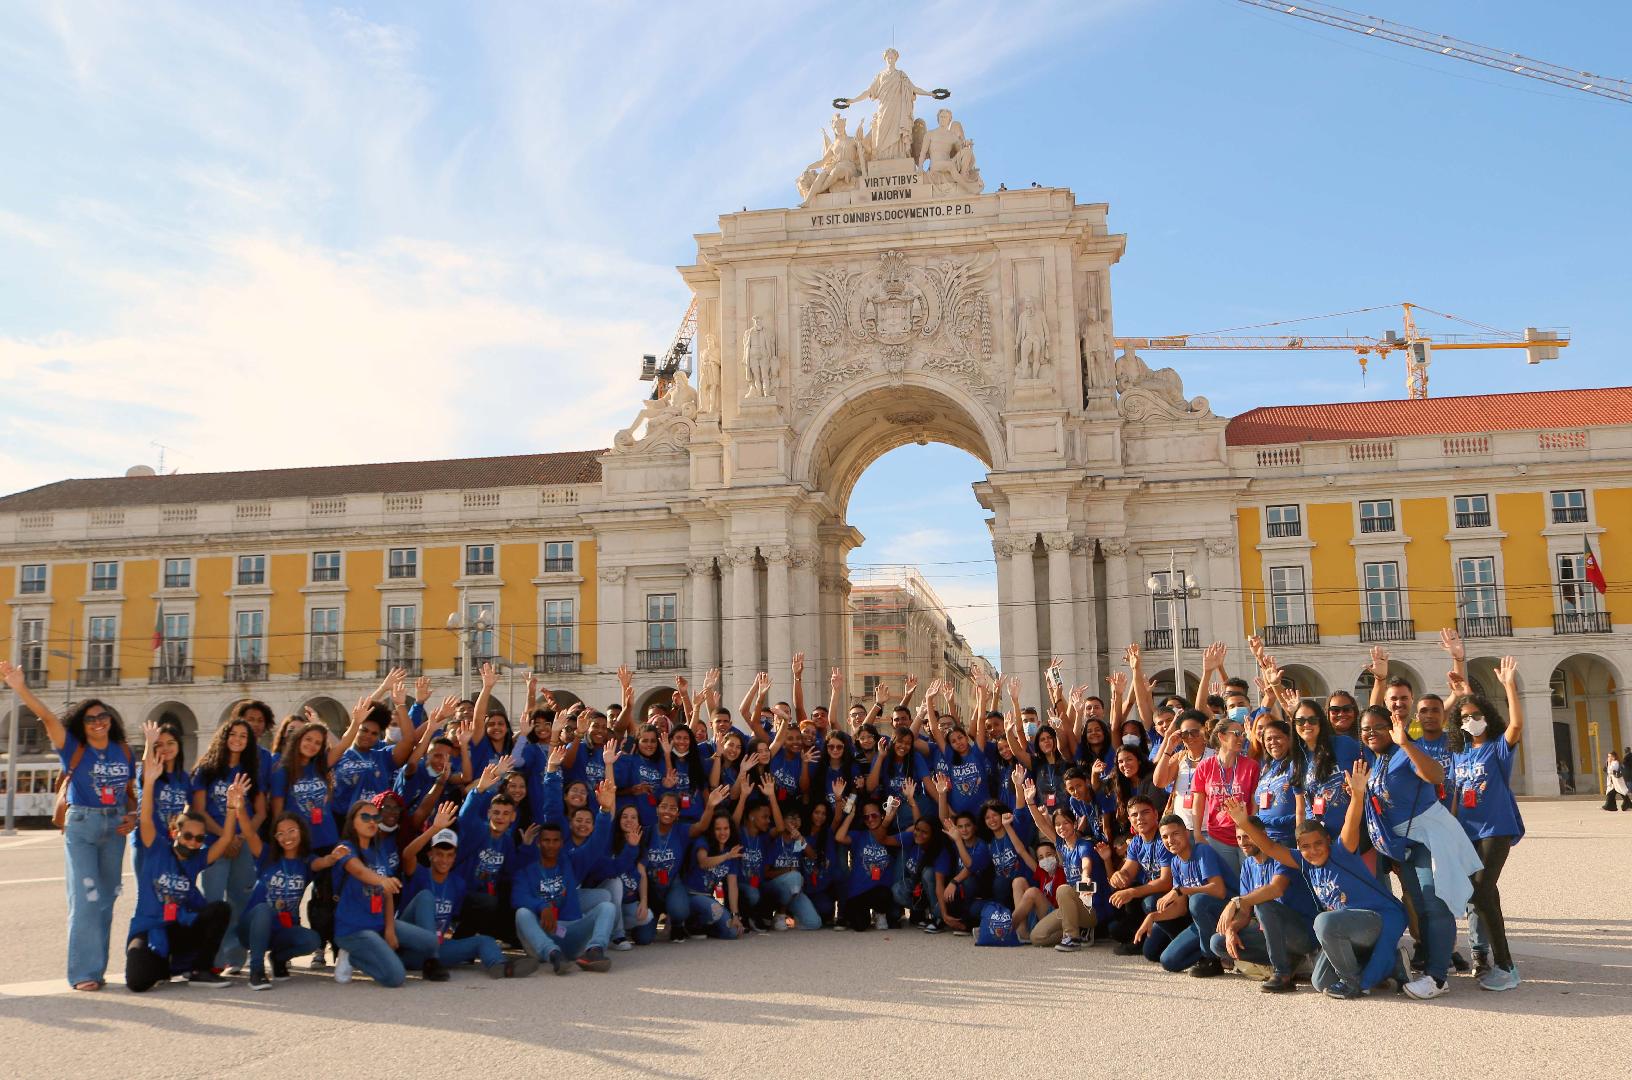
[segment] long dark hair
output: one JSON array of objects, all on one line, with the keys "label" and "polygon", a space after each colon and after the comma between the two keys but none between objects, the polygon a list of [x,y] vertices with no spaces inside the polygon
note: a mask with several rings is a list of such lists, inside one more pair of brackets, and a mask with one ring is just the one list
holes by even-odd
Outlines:
[{"label": "long dark hair", "polygon": [[76,703],[64,722],[67,731],[83,746],[88,746],[85,728],[85,714],[94,707],[100,707],[110,717],[109,732],[109,745],[116,744],[124,745],[127,741],[122,721],[117,712],[100,699],[94,698],[86,698]]},{"label": "long dark hair", "polygon": [[[292,796],[294,785],[308,765],[314,767],[332,796],[333,783],[327,750],[327,741],[330,736],[329,729],[321,722],[307,722],[296,728],[292,728],[285,733],[280,766],[287,776],[288,790]],[[321,732],[324,737],[324,746],[315,757],[299,762],[299,746],[307,734],[314,731]]]},{"label": "long dark hair", "polygon": [[1125,777],[1119,767],[1113,766],[1110,773],[1114,804],[1113,817],[1117,831],[1123,835],[1131,834],[1131,825],[1127,809],[1128,800],[1141,793],[1153,769],[1152,763],[1134,747],[1117,747],[1116,760],[1124,753],[1132,755],[1138,763],[1136,775],[1132,778]]},{"label": "long dark hair", "polygon": [[[342,841],[347,843],[354,854],[360,854],[364,845],[356,829],[356,818],[358,814],[366,810],[378,813],[380,809],[369,801],[356,801],[351,807],[346,814],[341,833]],[[373,840],[378,840],[385,834],[377,833]]]},{"label": "long dark hair", "polygon": [[828,743],[837,739],[843,748],[838,767],[844,770],[842,777],[848,787],[853,787],[856,774],[856,763],[855,750],[852,740],[843,733],[836,730],[829,730],[821,740],[821,749],[816,766],[812,771],[810,779],[811,798],[826,798],[832,783],[832,766],[828,750]]},{"label": "long dark hair", "polygon": [[1459,752],[1471,743],[1471,739],[1461,728],[1460,712],[1464,706],[1472,705],[1488,724],[1484,736],[1487,742],[1503,736],[1507,725],[1505,720],[1491,700],[1480,694],[1471,692],[1457,695],[1446,708],[1450,750]]},{"label": "long dark hair", "polygon": [[[677,725],[669,737],[671,747],[670,762],[683,768],[692,791],[706,791],[708,784],[708,773],[705,768],[700,748],[695,733],[686,725]],[[689,750],[683,755],[675,754],[672,750],[672,739],[683,729],[687,735],[690,742]]]},{"label": "long dark hair", "polygon": [[[710,822],[705,834],[708,855],[718,856],[740,842],[740,834],[736,823],[728,812],[721,810],[717,810]],[[728,823],[730,830],[728,837],[722,844],[714,835],[714,825],[723,819]]]},{"label": "long dark hair", "polygon": [[1305,779],[1309,772],[1311,760],[1315,782],[1325,782],[1336,769],[1335,739],[1336,732],[1324,707],[1314,698],[1302,698],[1294,709],[1294,718],[1300,708],[1312,710],[1318,722],[1318,728],[1315,747],[1312,752],[1306,747],[1302,738],[1296,734],[1295,725],[1292,740],[1293,776],[1291,785],[1294,790],[1302,791],[1306,789]]},{"label": "long dark hair", "polygon": [[185,762],[185,744],[183,731],[179,724],[174,721],[167,720],[159,723],[158,728],[158,734],[171,736],[177,742],[177,753],[175,758],[160,775],[161,783],[166,775],[187,773]]},{"label": "long dark hair", "polygon": [[252,795],[256,792],[259,782],[259,762],[256,739],[253,729],[245,719],[235,717],[220,726],[200,759],[197,769],[199,784],[206,787],[225,776],[230,767],[229,760],[231,752],[228,748],[228,741],[232,732],[241,726],[247,739],[245,749],[241,752],[238,766],[249,779],[250,783],[248,794]]}]

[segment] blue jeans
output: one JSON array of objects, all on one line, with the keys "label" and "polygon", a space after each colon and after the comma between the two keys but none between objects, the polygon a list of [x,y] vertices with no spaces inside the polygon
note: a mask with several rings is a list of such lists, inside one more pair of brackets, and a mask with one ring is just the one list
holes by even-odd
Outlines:
[{"label": "blue jeans", "polygon": [[793,918],[799,930],[819,930],[822,925],[821,919],[810,899],[803,894],[803,876],[799,871],[792,870],[764,881],[763,894],[771,911],[781,907]]},{"label": "blue jeans", "polygon": [[[1396,972],[1397,963],[1396,946],[1406,924],[1403,912],[1391,910],[1383,913],[1359,909],[1341,909],[1319,913],[1313,923],[1314,934],[1322,950],[1316,961],[1311,980],[1315,989],[1324,991],[1340,980],[1355,989],[1369,989]],[[1358,950],[1370,950],[1365,965],[1361,967]]]},{"label": "blue jeans", "polygon": [[623,924],[628,929],[628,936],[638,945],[650,945],[656,938],[656,916],[648,906],[644,922],[638,920],[639,900],[626,903],[622,906],[621,916]]},{"label": "blue jeans", "polygon": [[738,932],[730,926],[730,913],[712,894],[692,891],[689,895],[689,916],[686,929],[705,933],[709,936],[728,940],[737,938]]},{"label": "blue jeans", "polygon": [[666,885],[658,884],[655,879],[648,882],[648,906],[654,914],[664,914],[668,916],[671,932],[674,927],[682,927],[690,914],[691,906],[688,892],[682,882],[676,878]]},{"label": "blue jeans", "polygon": [[[1248,963],[1267,964],[1277,975],[1290,976],[1301,957],[1314,953],[1317,949],[1311,920],[1279,901],[1256,904],[1253,910],[1257,919],[1239,930],[1240,959]],[[1224,936],[1215,932],[1211,937],[1210,950],[1215,957],[1223,958],[1228,955]]]},{"label": "blue jeans", "polygon": [[1179,920],[1173,920],[1173,925],[1178,931],[1161,951],[1158,961],[1165,970],[1175,972],[1186,970],[1202,959],[1211,958],[1211,954],[1204,942],[1210,941],[1219,915],[1222,911],[1224,902],[1206,894],[1196,893],[1188,898],[1189,919],[1187,925],[1180,924]]},{"label": "blue jeans", "polygon": [[[425,961],[434,957],[446,967],[478,960],[486,967],[504,963],[502,951],[494,939],[486,935],[472,935],[468,937],[438,941],[434,896],[428,889],[417,894],[397,915],[396,920],[400,948],[399,955],[405,968],[411,970],[423,968]],[[427,939],[414,931],[423,931],[433,948],[426,950]],[[411,932],[404,935],[405,923]]]},{"label": "blue jeans", "polygon": [[517,932],[528,952],[541,960],[547,960],[554,954],[559,953],[569,960],[575,960],[591,949],[606,950],[616,915],[609,904],[599,902],[575,920],[557,920],[554,934],[544,930],[536,913],[528,908],[518,908],[515,917]]},{"label": "blue jeans", "polygon": [[611,905],[615,914],[614,922],[611,934],[611,940],[620,940],[627,936],[623,919],[623,905],[624,887],[621,877],[612,877],[593,887],[580,889],[580,902],[581,910],[588,911],[598,903],[607,903]]},{"label": "blue jeans", "polygon": [[321,938],[315,931],[299,924],[287,927],[278,924],[275,911],[270,903],[263,902],[246,911],[238,922],[237,931],[240,938],[247,943],[249,967],[252,974],[264,974],[265,956],[269,951],[276,962],[285,963],[292,958],[316,952],[321,946]]},{"label": "blue jeans", "polygon": [[1221,859],[1233,877],[1238,878],[1240,874],[1242,854],[1237,844],[1228,844],[1204,833],[1205,842]]},{"label": "blue jeans", "polygon": [[[1167,920],[1155,922],[1142,942],[1143,955],[1149,962],[1161,962],[1168,947],[1187,930],[1194,934],[1194,921],[1187,912]],[[1155,912],[1158,896],[1141,897],[1140,903],[1147,915]],[[1189,964],[1193,964],[1196,958],[1192,957]]]},{"label": "blue jeans", "polygon": [[1412,908],[1416,911],[1427,954],[1426,972],[1442,983],[1446,979],[1457,934],[1456,919],[1435,891],[1430,852],[1426,845],[1412,843],[1406,860],[1399,864],[1399,880]]},{"label": "blue jeans", "polygon": [[67,980],[71,986],[86,981],[104,982],[108,961],[113,910],[122,886],[123,862],[126,838],[117,832],[123,813],[123,807],[69,807],[64,828],[68,934]]},{"label": "blue jeans", "polygon": [[335,946],[348,952],[353,966],[369,975],[384,987],[400,987],[405,981],[407,968],[422,966],[424,959],[438,956],[437,934],[416,922],[407,919],[405,914],[396,918],[395,927],[400,951],[392,950],[380,932],[362,931],[340,936],[336,939]]},{"label": "blue jeans", "polygon": [[256,883],[256,865],[247,843],[241,846],[237,855],[231,858],[223,857],[207,867],[200,875],[199,885],[207,902],[225,900],[231,909],[232,921],[215,958],[214,966],[224,968],[239,966],[244,962],[247,950],[236,929]]},{"label": "blue jeans", "polygon": [[937,920],[941,917],[940,898],[935,887],[934,870],[927,865],[920,867],[915,880],[909,880],[901,868],[899,859],[896,879],[892,886],[892,897],[905,908],[913,909],[917,906],[912,895],[915,886],[921,888],[921,902],[926,903],[931,916]]}]

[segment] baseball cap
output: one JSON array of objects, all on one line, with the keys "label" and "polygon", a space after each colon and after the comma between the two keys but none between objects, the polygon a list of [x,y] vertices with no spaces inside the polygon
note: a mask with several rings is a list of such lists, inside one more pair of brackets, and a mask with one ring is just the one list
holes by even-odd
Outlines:
[{"label": "baseball cap", "polygon": [[454,830],[445,828],[439,831],[433,836],[431,846],[436,847],[445,846],[458,847],[458,835]]}]

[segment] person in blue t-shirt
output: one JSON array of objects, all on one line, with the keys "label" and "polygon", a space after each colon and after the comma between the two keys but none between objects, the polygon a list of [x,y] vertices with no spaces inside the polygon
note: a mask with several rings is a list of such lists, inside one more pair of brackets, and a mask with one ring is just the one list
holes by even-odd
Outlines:
[{"label": "person in blue t-shirt", "polygon": [[[258,833],[267,813],[266,791],[251,725],[244,719],[230,719],[217,730],[193,774],[193,809],[203,815],[210,835],[218,835],[225,829],[226,794],[234,780],[241,775],[250,778],[247,797],[252,816],[241,834]],[[240,835],[229,848],[226,858],[213,862],[200,881],[206,901],[226,900],[233,916],[214,965],[236,975],[244,963],[248,952],[235,931],[256,881],[256,861]]]},{"label": "person in blue t-shirt", "polygon": [[[162,721],[157,726],[157,758],[160,770],[156,781],[154,816],[156,821],[169,822],[179,813],[192,807],[192,777],[185,766],[182,745],[184,735],[180,726],[172,721]],[[132,846],[133,854],[133,869],[140,874],[143,849],[140,843]],[[135,783],[138,791],[145,790],[145,764],[138,764]]]},{"label": "person in blue t-shirt", "polygon": [[655,940],[656,919],[649,900],[651,883],[643,855],[644,833],[636,807],[628,806],[618,811],[609,853],[595,872],[606,879],[617,878],[620,884],[623,901],[619,924],[627,936],[619,940],[615,932],[611,947],[616,951],[626,951],[636,945],[649,945]]},{"label": "person in blue t-shirt", "polygon": [[707,832],[693,841],[684,876],[689,906],[688,931],[727,940],[736,939],[742,933],[740,888],[742,847],[735,825],[725,810],[714,810],[709,820],[702,822]]},{"label": "person in blue t-shirt", "polygon": [[219,988],[229,982],[209,970],[232,916],[225,901],[206,902],[196,880],[205,868],[227,856],[240,827],[249,820],[245,800],[254,780],[249,774],[240,774],[227,786],[221,811],[226,824],[207,852],[204,847],[208,834],[203,815],[191,809],[175,815],[164,832],[154,817],[154,787],[159,770],[153,748],[157,741],[157,724],[144,725],[147,742],[147,797],[142,800],[138,837],[145,851],[137,886],[136,902],[127,937],[125,975],[127,989],[140,993],[184,970],[190,984]]},{"label": "person in blue t-shirt", "polygon": [[1317,906],[1303,875],[1266,855],[1242,825],[1247,824],[1275,839],[1260,815],[1248,816],[1239,800],[1226,800],[1224,808],[1234,821],[1238,811],[1237,840],[1242,853],[1238,896],[1225,904],[1210,946],[1215,957],[1229,956],[1235,960],[1269,966],[1272,974],[1260,987],[1264,993],[1285,993],[1294,989],[1294,971],[1301,958],[1317,950],[1313,924]]},{"label": "person in blue t-shirt", "polygon": [[[526,977],[536,971],[539,963],[529,955],[507,960],[495,938],[482,934],[454,935],[467,889],[465,877],[456,869],[459,836],[451,827],[456,820],[458,808],[454,802],[439,805],[426,830],[402,850],[402,866],[406,878],[403,891],[406,901],[400,918],[435,934],[438,943],[437,960],[444,968],[479,961],[490,979]],[[404,964],[408,967],[422,966],[426,957],[404,949]]]},{"label": "person in blue t-shirt", "polygon": [[1236,800],[1231,811],[1263,854],[1286,866],[1300,871],[1321,911],[1313,921],[1314,936],[1321,948],[1311,980],[1314,988],[1336,999],[1354,999],[1391,977],[1401,984],[1408,978],[1408,948],[1402,949],[1401,938],[1407,924],[1404,907],[1359,858],[1368,768],[1364,761],[1356,761],[1346,781],[1351,798],[1343,828],[1337,841],[1320,821],[1306,820],[1298,827],[1296,851],[1278,843],[1249,821],[1245,807]]},{"label": "person in blue t-shirt", "polygon": [[383,987],[394,988],[404,985],[410,958],[419,966],[425,981],[447,981],[448,974],[437,958],[439,944],[435,933],[418,924],[397,918],[396,904],[402,888],[401,879],[392,875],[379,829],[381,811],[371,803],[357,802],[349,811],[341,834],[347,851],[329,871],[337,883],[336,940],[339,950],[334,969],[335,982],[345,984],[351,980],[354,968],[361,969]]},{"label": "person in blue t-shirt", "polygon": [[300,813],[284,812],[273,819],[271,844],[264,844],[255,832],[245,832],[242,836],[258,864],[258,877],[238,924],[238,934],[248,948],[249,987],[257,991],[271,990],[272,984],[266,972],[266,956],[270,954],[272,979],[289,979],[288,962],[294,957],[312,954],[323,946],[319,933],[300,924],[299,905],[309,883],[350,852],[338,844],[323,856],[313,856],[306,820]]},{"label": "person in blue t-shirt", "polygon": [[1292,842],[1297,823],[1296,760],[1294,756],[1292,726],[1285,720],[1266,716],[1259,721],[1258,738],[1262,745],[1261,769],[1254,793],[1254,811],[1269,834],[1283,844]]},{"label": "person in blue t-shirt", "polygon": [[[339,744],[343,751],[333,766],[335,788],[333,802],[337,813],[347,815],[354,804],[371,800],[378,792],[391,789],[394,773],[410,759],[417,744],[419,731],[409,716],[406,704],[405,672],[394,668],[376,693],[362,697],[352,711],[350,724]],[[402,735],[394,745],[383,742],[384,734],[395,721]],[[390,707],[377,703],[375,697],[387,692],[393,701]]]},{"label": "person in blue t-shirt", "polygon": [[[666,915],[670,942],[686,941],[687,935],[686,922],[690,912],[689,895],[683,878],[695,830],[707,827],[700,822],[689,827],[679,821],[678,799],[672,793],[658,799],[655,824],[648,828],[644,856],[648,879],[648,904],[653,914]],[[708,807],[708,821],[712,822],[714,807]],[[709,800],[713,800],[715,792],[710,792]],[[630,809],[638,810],[638,805],[630,805]]]},{"label": "person in blue t-shirt", "polygon": [[[1303,698],[1291,710],[1295,740],[1293,746],[1293,788],[1295,795],[1295,816],[1297,821],[1316,820],[1323,824],[1332,836],[1342,831],[1349,802],[1346,778],[1355,761],[1361,757],[1363,749],[1356,739],[1336,731],[1325,709],[1315,699]],[[1375,862],[1367,844],[1360,854]],[[1333,698],[1349,697],[1339,691]]]},{"label": "person in blue t-shirt", "polygon": [[[943,828],[955,851],[954,871],[947,879],[941,896],[943,920],[957,937],[971,934],[982,903],[991,899],[992,866],[989,846],[979,835],[976,820],[970,812],[942,816]],[[937,785],[937,796],[944,806],[947,785],[943,777]]]},{"label": "person in blue t-shirt", "polygon": [[[1147,915],[1135,937],[1137,943],[1159,922],[1178,911],[1189,910],[1190,922],[1162,951],[1158,961],[1165,970],[1175,972],[1190,969],[1192,975],[1199,977],[1215,976],[1222,972],[1222,964],[1211,952],[1211,937],[1225,904],[1236,892],[1236,882],[1219,855],[1209,845],[1196,843],[1190,828],[1179,814],[1168,814],[1159,822],[1161,841],[1171,854],[1172,890],[1157,901],[1156,910]],[[1203,927],[1207,936],[1206,942],[1202,940]]]},{"label": "person in blue t-shirt", "polygon": [[1111,875],[1109,903],[1115,911],[1109,933],[1116,943],[1112,952],[1120,956],[1140,955],[1156,963],[1169,942],[1181,932],[1189,917],[1187,909],[1169,911],[1153,925],[1140,942],[1134,940],[1148,915],[1156,912],[1157,900],[1171,891],[1173,856],[1161,840],[1158,822],[1160,816],[1154,800],[1144,796],[1135,796],[1127,805],[1131,829],[1123,859]]},{"label": "person in blue t-shirt", "polygon": [[539,825],[517,829],[517,807],[510,795],[494,792],[509,766],[509,761],[501,757],[490,763],[464,800],[457,819],[458,845],[458,870],[468,886],[459,926],[460,937],[481,934],[503,941],[516,941],[509,897],[514,873],[533,857]]},{"label": "person in blue t-shirt", "polygon": [[[901,911],[892,894],[894,855],[900,841],[892,834],[893,816],[887,818],[880,802],[874,799],[858,800],[854,792],[845,794],[843,781],[834,780],[833,792],[843,812],[834,834],[834,845],[849,849],[850,872],[845,885],[837,923],[855,931],[900,927]],[[851,830],[859,809],[863,828]]]},{"label": "person in blue t-shirt", "polygon": [[936,748],[932,755],[936,771],[946,782],[945,800],[953,812],[975,814],[990,796],[992,765],[986,753],[985,727],[977,722],[974,726],[975,735],[973,739],[960,727],[955,726],[948,732],[943,732],[938,726],[935,730]]},{"label": "person in blue t-shirt", "polygon": [[1520,982],[1508,945],[1498,883],[1510,851],[1524,835],[1524,825],[1511,785],[1514,751],[1520,742],[1525,720],[1517,686],[1517,663],[1513,657],[1503,657],[1495,672],[1506,693],[1508,717],[1505,726],[1494,704],[1460,686],[1449,710],[1454,722],[1467,739],[1454,760],[1454,805],[1461,825],[1476,848],[1484,868],[1474,874],[1468,933],[1475,953],[1476,975],[1483,990],[1511,990]]},{"label": "person in blue t-shirt", "polygon": [[510,900],[515,909],[516,931],[527,954],[550,965],[558,976],[570,973],[574,960],[581,969],[596,972],[610,971],[611,963],[606,953],[616,915],[610,904],[603,901],[586,907],[581,902],[578,878],[564,850],[564,834],[560,826],[550,822],[540,827],[536,857],[514,877]]},{"label": "person in blue t-shirt", "polygon": [[655,819],[655,812],[660,796],[667,791],[675,791],[677,811],[680,806],[678,778],[662,750],[661,735],[657,727],[648,724],[641,728],[635,740],[634,752],[620,756],[615,762],[614,771],[620,808],[633,804],[639,810],[643,823],[649,827]]},{"label": "person in blue t-shirt", "polygon": [[[1026,792],[1039,837],[1053,845],[1055,858],[1062,876],[1061,887],[1073,895],[1061,897],[1056,894],[1050,901],[1061,916],[1045,928],[1041,922],[1032,936],[1033,944],[1046,943],[1063,952],[1076,951],[1085,939],[1091,943],[1098,926],[1109,926],[1115,915],[1110,902],[1111,886],[1104,862],[1114,851],[1105,841],[1096,842],[1078,833],[1076,820],[1067,807],[1057,807],[1049,814],[1031,798],[1034,788],[1027,780]],[[1081,889],[1085,868],[1090,887]],[[1054,930],[1054,922],[1059,923],[1058,936]]]}]

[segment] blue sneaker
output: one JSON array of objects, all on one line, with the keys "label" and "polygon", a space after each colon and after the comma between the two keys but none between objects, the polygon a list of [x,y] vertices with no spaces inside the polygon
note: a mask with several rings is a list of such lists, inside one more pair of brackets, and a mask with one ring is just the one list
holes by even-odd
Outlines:
[{"label": "blue sneaker", "polygon": [[1478,984],[1482,989],[1492,991],[1505,991],[1517,988],[1520,983],[1520,978],[1515,966],[1509,969],[1504,969],[1493,965],[1488,973],[1478,979]]},{"label": "blue sneaker", "polygon": [[1362,996],[1362,991],[1343,981],[1340,981],[1328,987],[1323,991],[1326,996],[1343,1000],[1353,1000]]}]

